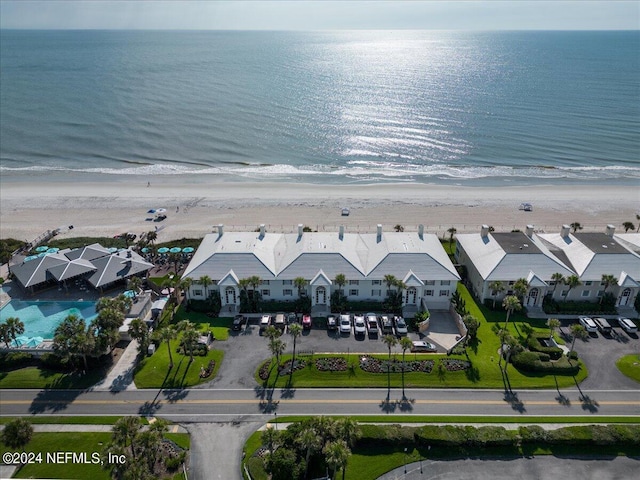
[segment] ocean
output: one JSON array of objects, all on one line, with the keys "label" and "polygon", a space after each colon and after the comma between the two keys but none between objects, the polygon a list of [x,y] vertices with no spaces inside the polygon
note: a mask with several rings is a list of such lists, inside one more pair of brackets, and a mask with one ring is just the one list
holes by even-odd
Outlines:
[{"label": "ocean", "polygon": [[353,31],[315,32],[125,31],[7,31],[0,31],[0,171],[3,182],[60,179],[83,181],[181,175],[184,179],[313,183],[325,184],[426,183],[461,185],[596,184],[640,184],[640,32],[553,32]]}]

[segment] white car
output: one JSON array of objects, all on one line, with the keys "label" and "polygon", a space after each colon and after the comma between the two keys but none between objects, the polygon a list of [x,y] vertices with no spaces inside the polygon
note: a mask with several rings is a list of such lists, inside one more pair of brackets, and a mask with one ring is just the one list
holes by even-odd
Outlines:
[{"label": "white car", "polygon": [[269,315],[262,315],[260,322],[260,330],[264,330],[265,329],[271,325],[271,316]]},{"label": "white car", "polygon": [[411,352],[417,353],[424,352],[436,352],[438,348],[434,345],[428,342],[424,341],[413,341],[412,344]]},{"label": "white car", "polygon": [[342,314],[344,315],[340,315],[339,328],[339,332],[342,334],[350,334],[351,330],[351,323],[350,316],[346,314]]},{"label": "white car", "polygon": [[627,318],[619,317],[618,320],[618,325],[628,333],[637,333],[638,331],[638,327],[634,322]]},{"label": "white car", "polygon": [[580,323],[586,330],[586,331],[590,333],[594,333],[598,331],[598,327],[593,319],[589,317],[582,316],[578,318]]},{"label": "white car", "polygon": [[405,321],[402,316],[397,316],[395,317],[394,318],[395,328],[397,336],[405,336],[409,333],[408,332],[407,326]]},{"label": "white car", "polygon": [[360,315],[356,315],[354,319],[354,334],[357,336],[365,336],[366,334],[366,326],[364,316]]}]

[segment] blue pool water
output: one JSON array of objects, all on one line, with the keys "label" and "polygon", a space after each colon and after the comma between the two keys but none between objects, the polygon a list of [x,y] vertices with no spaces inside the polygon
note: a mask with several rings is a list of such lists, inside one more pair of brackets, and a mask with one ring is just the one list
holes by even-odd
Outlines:
[{"label": "blue pool water", "polygon": [[53,339],[56,327],[69,315],[74,314],[83,318],[88,322],[94,319],[97,315],[95,311],[95,302],[91,301],[21,301],[14,298],[0,310],[0,322],[5,322],[8,317],[17,317],[24,323],[25,331],[21,336],[27,338],[22,341],[27,342],[34,337],[41,337],[44,339]]}]

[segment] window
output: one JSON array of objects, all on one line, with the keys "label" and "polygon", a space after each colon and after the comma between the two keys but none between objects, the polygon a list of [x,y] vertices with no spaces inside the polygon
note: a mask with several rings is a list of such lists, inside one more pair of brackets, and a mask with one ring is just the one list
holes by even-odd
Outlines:
[{"label": "window", "polygon": [[605,282],[600,282],[600,286],[605,286]]},{"label": "window", "polygon": [[564,297],[566,297],[568,295],[569,291],[570,290],[562,290],[561,292],[561,296]]},{"label": "window", "polygon": [[448,290],[440,290],[439,295],[440,296],[448,296],[449,292]]},{"label": "window", "polygon": [[352,296],[358,296],[359,294],[359,290],[355,289],[351,289],[350,291],[349,289],[349,295]]},{"label": "window", "polygon": [[381,280],[373,280],[372,283],[372,285],[381,285]]},{"label": "window", "polygon": [[549,285],[552,286],[556,285],[556,282],[555,281],[551,281],[550,280]]},{"label": "window", "polygon": [[514,291],[512,290],[507,290],[506,294],[507,296],[515,294],[514,293]]},{"label": "window", "polygon": [[260,285],[269,285],[270,283],[270,281],[268,280],[261,280],[260,283]]},{"label": "window", "polygon": [[382,296],[382,290],[378,289],[375,289],[371,291],[371,296],[374,297],[378,297]]},{"label": "window", "polygon": [[262,296],[270,296],[270,290],[266,289],[263,289],[261,293],[262,293]]},{"label": "window", "polygon": [[427,280],[425,283],[425,285],[435,285],[435,281],[433,280]]},{"label": "window", "polygon": [[440,284],[443,285],[450,285],[450,280],[445,280],[447,281],[441,281]]},{"label": "window", "polygon": [[285,285],[292,285],[293,283],[293,281],[291,280],[283,280],[282,284]]},{"label": "window", "polygon": [[515,281],[509,281],[508,284],[509,286],[513,286],[515,283]]},{"label": "window", "polygon": [[359,285],[359,280],[349,280],[349,285]]},{"label": "window", "polygon": [[585,281],[585,286],[590,286],[594,283],[591,281]]},{"label": "window", "polygon": [[590,291],[588,290],[584,290],[581,292],[581,296],[583,297],[587,297],[590,296]]},{"label": "window", "polygon": [[283,296],[292,296],[293,294],[293,290],[291,289],[284,289],[283,292]]},{"label": "window", "polygon": [[599,298],[603,296],[605,292],[604,290],[599,290],[597,293],[597,297]]},{"label": "window", "polygon": [[433,296],[434,294],[434,290],[426,290],[425,295],[426,296]]},{"label": "window", "polygon": [[194,297],[195,296],[202,296],[203,294],[203,290],[199,289],[197,289],[193,290]]}]

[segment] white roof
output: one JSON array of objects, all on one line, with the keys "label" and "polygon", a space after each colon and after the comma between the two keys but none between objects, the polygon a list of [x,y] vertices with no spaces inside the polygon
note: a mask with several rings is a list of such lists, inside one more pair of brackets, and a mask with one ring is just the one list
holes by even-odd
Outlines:
[{"label": "white roof", "polygon": [[575,274],[570,268],[551,253],[535,233],[530,237],[520,232],[503,234],[499,233],[493,234],[489,233],[485,238],[479,233],[456,235],[456,239],[482,277],[486,281],[513,281],[523,278],[536,278],[541,281],[548,279],[555,273],[559,272],[566,276]]},{"label": "white roof", "polygon": [[388,273],[403,279],[411,269],[418,278],[431,278],[445,280],[458,280],[459,276],[437,237],[432,234],[426,234],[421,237],[416,233],[402,232],[384,232],[379,239],[376,234],[344,234],[341,239],[338,233],[306,232],[301,236],[294,234],[267,233],[263,236],[256,232],[230,232],[223,235],[210,234],[205,237],[182,276],[197,279],[204,275],[214,279],[220,279],[231,270],[240,278],[256,275],[263,279],[293,279],[297,277],[314,278],[321,270],[326,278],[331,279],[341,272],[347,279],[382,278]]}]

